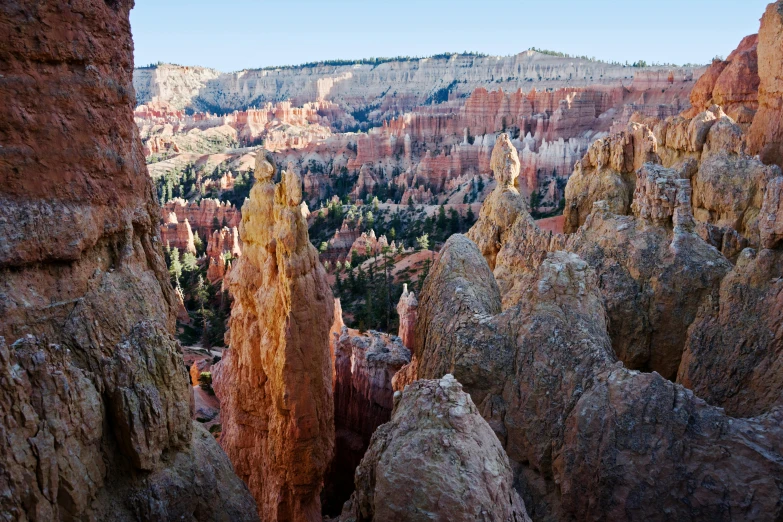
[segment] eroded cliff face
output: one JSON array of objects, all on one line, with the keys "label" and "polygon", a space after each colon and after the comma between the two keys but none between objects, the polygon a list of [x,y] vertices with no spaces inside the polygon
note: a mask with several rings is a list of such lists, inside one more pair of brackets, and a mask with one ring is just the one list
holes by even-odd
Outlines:
[{"label": "eroded cliff face", "polygon": [[[141,103],[157,100],[169,103],[177,110],[185,107],[231,110],[247,108],[255,104],[280,101],[287,98],[296,104],[318,100],[327,100],[345,105],[355,110],[377,102],[378,107],[369,114],[370,119],[379,121],[397,113],[428,103],[439,89],[446,88],[449,95],[456,97],[469,93],[479,87],[499,87],[507,92],[516,90],[520,83],[541,91],[560,88],[566,81],[573,87],[593,86],[606,89],[621,86],[652,95],[675,84],[679,86],[699,77],[702,70],[691,68],[651,67],[630,73],[627,67],[589,60],[551,56],[530,50],[511,56],[500,57],[492,56],[453,55],[410,60],[345,65],[341,66],[319,65],[261,69],[224,73],[201,67],[186,67],[171,65],[135,69],[134,82]],[[387,91],[389,83],[399,83],[397,91],[393,94]]]},{"label": "eroded cliff face", "polygon": [[353,479],[354,473],[369,445],[371,437],[379,426],[390,420],[393,404],[392,379],[399,370],[411,360],[410,350],[403,345],[399,337],[372,331],[362,334],[342,326],[340,334],[336,341],[334,369],[335,373],[334,396],[335,418],[335,454],[326,479],[326,487],[322,496],[325,514],[337,515],[353,490]]},{"label": "eroded cliff face", "polygon": [[390,422],[383,425],[377,430],[356,474],[356,491],[351,497],[338,520],[348,522],[431,520],[433,516],[440,520],[459,521],[481,520],[503,522],[529,522],[524,503],[513,488],[513,475],[505,452],[467,393],[451,374],[436,380],[419,380],[394,396],[394,411]]},{"label": "eroded cliff face", "polygon": [[224,282],[234,298],[229,326],[229,348],[213,372],[213,386],[221,402],[222,432],[220,443],[256,499],[262,520],[321,521],[321,506],[319,496],[326,470],[334,450],[334,407],[332,395],[332,360],[329,347],[329,334],[333,316],[334,300],[316,250],[309,242],[306,221],[300,209],[302,199],[301,180],[295,172],[282,172],[282,182],[276,185],[272,181],[275,169],[263,151],[257,155],[255,172],[256,182],[243,209],[240,230],[243,252]]},{"label": "eroded cliff face", "polygon": [[779,1],[769,4],[762,18],[759,34],[758,55],[758,67],[760,80],[758,96],[759,109],[754,118],[748,137],[748,146],[750,154],[759,154],[766,164],[775,164],[783,168],[783,98],[783,50],[780,43],[783,39],[783,4]]},{"label": "eroded cliff face", "polygon": [[22,1],[0,7],[0,25],[18,28],[8,33],[0,52],[0,101],[8,111],[0,127],[4,153],[0,166],[0,414],[4,420],[0,447],[2,496],[0,510],[8,520],[104,519],[127,520],[193,519],[198,520],[256,520],[254,501],[211,436],[190,422],[191,393],[179,346],[171,335],[177,301],[168,281],[158,229],[159,211],[146,170],[136,127],[133,122],[132,45],[128,14],[133,2],[81,0],[66,6]]},{"label": "eroded cliff face", "polygon": [[[510,251],[515,255],[524,252],[530,260],[535,249],[562,245],[580,254],[598,272],[611,321],[609,329],[617,355],[631,368],[656,370],[669,379],[677,379],[712,404],[724,407],[733,416],[751,416],[768,412],[783,400],[783,386],[778,378],[783,350],[779,328],[779,295],[782,173],[774,157],[775,126],[767,118],[781,98],[774,92],[776,64],[768,60],[781,46],[780,19],[781,1],[767,7],[758,38],[747,37],[725,63],[715,62],[692,93],[693,110],[666,120],[636,117],[625,134],[615,134],[591,146],[590,153],[578,165],[566,189],[566,232],[577,232],[570,237],[547,236],[523,219]],[[594,151],[602,147],[609,153],[600,158]],[[719,105],[702,106],[720,100],[732,117]],[[755,68],[755,53],[765,57]],[[504,274],[496,274],[502,287]],[[752,80],[757,69],[759,82]]]},{"label": "eroded cliff face", "polygon": [[781,513],[779,480],[783,474],[780,457],[782,408],[753,419],[735,419],[657,374],[630,371],[617,362],[607,330],[607,316],[595,271],[574,253],[551,251],[526,276],[526,289],[516,302],[504,304],[492,271],[473,242],[457,234],[445,244],[422,291],[417,332],[418,377],[422,379],[453,371],[506,449],[533,520],[667,519],[727,519],[740,520],[775,520]]},{"label": "eroded cliff face", "polygon": [[[600,199],[577,234],[566,235],[540,230],[527,211],[524,199],[510,182],[499,183],[483,205],[478,221],[467,235],[477,244],[493,272],[502,295],[503,308],[507,309],[523,297],[529,286],[528,278],[540,264],[548,251],[565,250],[579,254],[599,275],[599,284],[610,319],[609,331],[615,353],[631,369],[654,370],[671,379],[676,376],[688,328],[695,316],[704,296],[716,290],[731,265],[722,255],[698,236],[692,214],[690,181],[678,171],[642,162],[637,173],[624,173],[624,177],[633,177],[633,191],[619,208],[627,208],[633,216],[616,215],[621,211],[609,201],[617,193],[611,183],[607,194],[601,191],[602,183],[595,186]],[[627,135],[621,134],[615,139],[598,142],[593,148],[608,158],[613,157],[612,147],[620,147]],[[504,148],[510,170],[516,173],[515,150],[500,140],[496,149]],[[499,172],[500,179],[508,179],[508,173]]]}]

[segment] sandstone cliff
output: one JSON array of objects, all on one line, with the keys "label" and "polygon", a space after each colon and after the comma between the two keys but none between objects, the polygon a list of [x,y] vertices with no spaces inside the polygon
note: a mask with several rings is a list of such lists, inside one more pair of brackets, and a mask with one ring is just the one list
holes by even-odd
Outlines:
[{"label": "sandstone cliff", "polygon": [[506,454],[471,399],[452,375],[447,374],[438,380],[420,380],[394,396],[395,405],[391,421],[379,428],[373,436],[371,445],[356,472],[356,491],[347,503],[339,520],[344,522],[449,520],[454,522],[479,520],[503,522],[530,522],[524,504],[513,487],[513,476]]},{"label": "sandstone cliff", "polygon": [[[696,79],[701,73],[701,69],[660,67],[639,69],[578,58],[563,58],[527,50],[516,55],[503,57],[463,55],[458,54],[404,61],[392,60],[381,64],[365,63],[333,66],[321,64],[239,71],[234,73],[223,73],[201,67],[187,67],[168,65],[135,69],[134,86],[139,94],[139,104],[154,100],[170,103],[176,109],[184,108],[233,110],[289,99],[296,104],[318,100],[327,100],[346,105],[353,110],[377,104],[378,108],[369,115],[372,120],[381,121],[385,116],[406,111],[417,105],[425,105],[441,88],[454,98],[471,92],[478,87],[499,87],[510,92],[522,84],[541,91],[561,87],[567,82],[573,87],[596,86],[623,86],[653,93],[674,84]],[[398,83],[395,93],[389,92],[388,85]]]},{"label": "sandstone cliff", "polygon": [[[759,82],[754,81],[756,53],[769,58],[780,48],[780,2],[770,5],[762,21],[759,38],[747,37],[725,63],[716,61],[691,94],[694,108],[680,116],[664,119],[635,117],[626,132],[615,134],[591,146],[590,152],[578,165],[566,189],[566,232],[578,232],[570,237],[547,236],[523,221],[511,252],[528,252],[558,244],[580,253],[598,273],[611,322],[609,329],[617,355],[631,368],[652,369],[691,388],[710,403],[723,407],[734,416],[762,415],[781,402],[783,387],[778,376],[783,354],[777,325],[779,316],[778,293],[781,218],[780,195],[783,176],[775,158],[762,151],[759,139],[776,138],[768,119],[770,108],[780,101],[772,87],[765,91],[763,85],[775,85],[776,67],[768,61],[757,67]],[[767,109],[754,110],[765,92]],[[719,105],[702,105],[722,101],[734,119]],[[504,274],[496,274],[503,287]]]},{"label": "sandstone cliff", "polygon": [[229,326],[229,348],[214,372],[213,385],[220,400],[223,427],[220,443],[256,499],[262,520],[321,521],[320,489],[334,448],[334,408],[332,396],[332,361],[329,348],[329,333],[333,317],[334,300],[316,250],[309,242],[306,222],[299,208],[302,199],[301,180],[295,172],[282,172],[282,182],[276,185],[272,181],[275,168],[262,150],[257,156],[255,172],[256,182],[243,209],[240,230],[243,252],[225,281],[234,299]]},{"label": "sandstone cliff", "polygon": [[4,425],[0,439],[0,511],[7,520],[107,519],[120,520],[257,520],[253,500],[213,438],[190,421],[191,392],[179,345],[171,336],[177,302],[168,280],[158,229],[160,212],[145,167],[137,129],[133,122],[132,45],[128,15],[133,2],[79,0],[68,5],[16,2],[0,8],[0,26],[17,28],[7,32],[0,54],[0,102],[8,110],[0,130],[4,153],[0,165],[0,405]]},{"label": "sandstone cliff", "polygon": [[783,66],[783,50],[780,45],[783,38],[783,3],[779,1],[769,4],[761,21],[758,48],[758,70],[760,79],[758,95],[759,109],[754,118],[748,137],[748,146],[750,154],[760,154],[763,161],[768,164],[776,164],[783,168],[783,93],[783,76],[780,71]]}]

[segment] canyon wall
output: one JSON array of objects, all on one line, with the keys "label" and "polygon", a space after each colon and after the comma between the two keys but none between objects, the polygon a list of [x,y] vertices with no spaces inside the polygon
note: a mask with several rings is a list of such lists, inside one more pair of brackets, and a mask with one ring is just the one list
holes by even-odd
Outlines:
[{"label": "canyon wall", "polygon": [[362,335],[343,326],[335,344],[334,357],[335,382],[334,387],[335,431],[335,455],[326,479],[327,488],[324,505],[325,514],[338,515],[343,504],[353,491],[353,475],[370,444],[371,437],[378,427],[390,420],[393,404],[392,379],[399,369],[410,361],[410,352],[398,337],[370,330]]},{"label": "canyon wall", "polygon": [[781,514],[779,478],[783,472],[780,464],[781,408],[754,419],[735,419],[657,374],[629,371],[616,361],[606,330],[606,317],[594,270],[576,255],[562,251],[549,253],[529,277],[530,289],[524,299],[501,308],[501,296],[490,269],[474,244],[457,234],[446,243],[423,290],[417,332],[420,340],[417,351],[419,377],[425,379],[452,369],[508,452],[531,517],[538,520],[652,519],[727,519],[730,511],[732,520],[774,520]]},{"label": "canyon wall", "polygon": [[[289,100],[298,105],[309,101],[329,100],[354,110],[372,106],[368,116],[371,121],[379,121],[427,103],[441,88],[451,97],[465,96],[478,87],[490,87],[515,90],[521,85],[542,90],[561,87],[565,82],[574,87],[635,84],[642,89],[652,91],[676,82],[697,79],[701,69],[668,67],[636,68],[577,58],[563,58],[526,50],[516,55],[503,57],[460,55],[385,62],[379,64],[313,65],[247,70],[231,73],[221,73],[206,68],[165,65],[134,70],[134,83],[140,104],[155,100],[167,102],[177,109],[186,108],[230,111],[244,109],[265,103]],[[393,91],[388,85],[397,85]]]},{"label": "canyon wall", "polygon": [[144,162],[138,131],[133,121],[132,46],[129,13],[133,2],[80,0],[65,6],[54,3],[16,2],[0,7],[0,26],[9,27],[0,52],[0,100],[7,111],[0,128],[3,151],[0,170],[0,412],[4,420],[0,448],[2,496],[0,510],[8,520],[106,519],[119,520],[256,520],[255,503],[213,438],[190,420],[192,396],[179,345],[172,336],[177,301],[168,279],[159,232],[160,212]]},{"label": "canyon wall", "polygon": [[[683,518],[717,518],[730,511],[732,520],[775,519],[780,514],[780,445],[781,385],[779,377],[781,342],[775,323],[779,313],[780,246],[773,233],[765,233],[764,250],[744,249],[735,267],[698,232],[703,224],[694,213],[691,185],[700,170],[698,163],[675,170],[647,162],[636,171],[629,215],[618,215],[600,195],[579,231],[568,236],[540,230],[530,217],[515,183],[520,165],[509,139],[501,136],[491,159],[498,185],[484,203],[479,219],[467,237],[453,235],[440,253],[420,297],[415,346],[416,377],[426,379],[449,371],[459,378],[508,452],[532,518],[548,520]],[[780,170],[767,184],[762,209],[764,230],[776,228]],[[730,199],[748,201],[757,189],[742,171],[724,174],[743,178],[736,192],[720,191]],[[727,143],[733,126],[713,124],[713,143]],[[682,142],[693,144],[703,117],[676,125],[695,132]],[[689,387],[669,382],[656,373],[632,372],[616,361],[619,357],[627,366],[656,371]],[[677,492],[687,487],[688,506],[681,503]],[[658,445],[652,440],[678,440],[677,445]],[[712,459],[730,445],[729,458]],[[708,473],[710,486],[691,486],[704,483],[699,475]],[[708,132],[694,142],[711,141]],[[632,161],[633,147],[624,156]]]},{"label": "canyon wall", "polygon": [[229,348],[213,371],[213,386],[221,402],[222,431],[220,443],[233,463],[239,476],[247,483],[258,504],[258,512],[262,520],[321,521],[320,493],[327,467],[333,455],[335,438],[332,365],[329,334],[334,314],[334,299],[316,250],[309,241],[306,221],[300,209],[302,197],[301,180],[294,172],[283,172],[281,183],[274,185],[275,167],[263,151],[257,155],[255,170],[256,182],[243,208],[239,231],[242,242],[242,253],[225,282],[233,298],[228,337]]}]

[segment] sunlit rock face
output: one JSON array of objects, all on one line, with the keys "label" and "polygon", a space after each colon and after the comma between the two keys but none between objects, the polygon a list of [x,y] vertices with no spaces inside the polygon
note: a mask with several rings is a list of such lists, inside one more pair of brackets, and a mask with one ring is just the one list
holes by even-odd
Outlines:
[{"label": "sunlit rock face", "polygon": [[781,79],[781,61],[783,54],[780,43],[783,38],[783,3],[777,1],[769,5],[761,20],[758,48],[758,71],[760,80],[758,93],[759,109],[754,118],[748,136],[748,148],[750,154],[759,154],[764,163],[777,165],[783,168],[783,124],[781,120],[783,93],[783,79]]},{"label": "sunlit rock face", "polygon": [[302,198],[301,179],[295,172],[283,172],[281,183],[273,184],[274,167],[262,150],[257,157],[255,172],[256,182],[243,208],[240,229],[243,252],[224,282],[234,298],[229,326],[229,349],[214,371],[213,385],[221,403],[222,431],[220,442],[234,465],[238,475],[247,483],[258,504],[259,516],[264,520],[321,520],[320,494],[325,473],[334,451],[334,407],[332,393],[332,361],[329,345],[329,334],[333,319],[334,300],[316,250],[309,242],[306,221],[300,209]]},{"label": "sunlit rock face", "polygon": [[0,9],[0,26],[17,28],[3,37],[1,101],[7,112],[0,130],[4,167],[0,171],[0,414],[4,418],[0,449],[1,512],[7,520],[257,520],[254,501],[211,436],[190,421],[191,393],[180,347],[171,335],[178,302],[169,282],[158,229],[160,213],[144,163],[141,144],[133,119],[132,44],[129,17],[132,2],[79,0],[68,5],[15,2]]}]

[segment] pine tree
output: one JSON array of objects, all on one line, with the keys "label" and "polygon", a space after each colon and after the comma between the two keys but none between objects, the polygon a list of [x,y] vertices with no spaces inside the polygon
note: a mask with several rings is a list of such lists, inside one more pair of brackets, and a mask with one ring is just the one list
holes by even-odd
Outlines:
[{"label": "pine tree", "polygon": [[181,290],[181,280],[183,268],[182,264],[180,260],[179,250],[176,248],[172,248],[171,250],[169,270],[172,280],[172,284],[175,289]]}]

